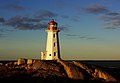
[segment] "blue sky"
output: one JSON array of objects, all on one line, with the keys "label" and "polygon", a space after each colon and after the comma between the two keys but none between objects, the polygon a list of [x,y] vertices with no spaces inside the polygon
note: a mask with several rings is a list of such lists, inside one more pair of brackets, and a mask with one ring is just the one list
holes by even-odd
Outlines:
[{"label": "blue sky", "polygon": [[58,26],[61,30],[59,34],[60,41],[61,57],[62,59],[69,60],[73,59],[76,60],[119,60],[120,58],[120,5],[120,0],[0,0],[0,60],[11,59],[26,58],[30,58],[39,59],[40,57],[40,52],[45,51],[45,47],[47,34],[44,29],[47,29],[47,23],[53,19],[58,23]]}]

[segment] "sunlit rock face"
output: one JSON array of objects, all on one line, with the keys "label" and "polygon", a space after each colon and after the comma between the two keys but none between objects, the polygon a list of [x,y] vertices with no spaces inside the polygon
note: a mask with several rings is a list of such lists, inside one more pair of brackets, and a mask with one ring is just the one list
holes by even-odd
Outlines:
[{"label": "sunlit rock face", "polygon": [[110,75],[106,72],[98,68],[96,68],[93,74],[92,74],[94,78],[101,78],[105,80],[107,82],[111,82],[112,81],[113,82],[117,80],[112,76]]},{"label": "sunlit rock face", "polygon": [[37,61],[33,64],[33,68],[38,71],[32,76],[40,75],[39,76],[45,77],[45,78],[54,76],[61,77],[67,77],[66,72],[64,70],[62,65],[58,63],[55,62],[57,61],[44,61],[40,60],[42,61]]},{"label": "sunlit rock face", "polygon": [[77,62],[73,61],[75,65],[80,67],[81,68],[86,70],[86,72],[88,72],[91,76],[92,74],[93,78],[103,79],[104,81],[109,82],[116,82],[117,80],[112,76],[100,68],[98,66],[98,68],[94,66],[92,66],[88,67],[88,66],[79,62]]},{"label": "sunlit rock face", "polygon": [[[37,75],[41,75],[46,78],[50,76],[55,76],[68,78],[76,80],[88,80],[95,79],[104,80],[104,82],[116,82],[117,80],[112,76],[108,73],[98,67],[98,68],[94,66],[89,65],[81,63],[82,62],[72,61],[66,61],[58,59],[59,60],[51,61],[36,61],[33,66],[33,67],[35,70],[39,70],[38,71],[35,75],[34,73],[34,76]],[[39,74],[37,73],[39,72]]]},{"label": "sunlit rock face", "polygon": [[[112,70],[111,69],[112,73],[109,71],[108,72],[109,68],[99,67],[101,66],[96,66],[91,64],[87,64],[79,61],[71,61],[63,60],[57,59],[59,60],[34,60],[34,63],[31,59],[30,62],[30,64],[26,63],[22,64],[4,65],[0,65],[0,79],[7,78],[7,79],[12,77],[12,79],[16,79],[23,80],[23,81],[27,79],[28,81],[31,80],[38,80],[38,82],[36,83],[39,83],[39,81],[43,82],[43,79],[48,81],[51,80],[53,82],[59,82],[59,81],[63,83],[72,83],[74,81],[78,83],[81,81],[88,81],[92,83],[94,81],[95,81],[94,83],[97,81],[98,82],[109,82],[107,83],[114,82],[119,82],[120,76],[119,74],[116,75],[116,71]],[[117,73],[119,73],[120,73],[118,70]]]},{"label": "sunlit rock face", "polygon": [[81,69],[83,68],[77,67],[76,64],[75,66],[73,62],[69,62],[61,60],[60,61],[58,58],[57,63],[59,63],[64,67],[64,71],[65,70],[68,77],[69,78],[79,80],[80,79],[81,80],[85,80],[88,75],[87,71],[86,73],[85,70]]}]

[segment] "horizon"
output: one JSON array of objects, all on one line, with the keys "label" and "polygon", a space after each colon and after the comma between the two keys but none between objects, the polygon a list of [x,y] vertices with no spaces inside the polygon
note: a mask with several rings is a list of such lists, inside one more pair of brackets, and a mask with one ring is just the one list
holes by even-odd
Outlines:
[{"label": "horizon", "polygon": [[62,1],[56,0],[23,0],[1,0],[0,7],[0,60],[8,60],[22,58],[40,59],[40,52],[44,51],[46,46],[47,37],[47,33],[44,31],[47,29],[48,23],[49,22],[53,19],[58,23],[58,27],[61,31],[59,33],[59,38],[60,48],[61,58],[64,60],[72,60],[70,59],[79,60],[120,60],[120,36],[119,38],[120,32],[120,12],[119,10],[120,0],[102,0],[98,1],[94,0],[83,0],[85,1],[79,0],[60,0]]},{"label": "horizon", "polygon": [[[112,68],[120,68],[120,60],[63,60],[66,61],[77,61],[83,63],[92,65],[97,66],[105,67]],[[5,63],[3,64],[8,63],[12,61],[13,63],[13,61],[17,61],[18,59],[14,60],[0,60],[0,63]],[[53,60],[46,60],[49,61],[55,61]],[[40,60],[38,59],[32,59],[35,60]],[[22,58],[25,59],[27,58]],[[45,61],[44,59],[43,61]]]}]

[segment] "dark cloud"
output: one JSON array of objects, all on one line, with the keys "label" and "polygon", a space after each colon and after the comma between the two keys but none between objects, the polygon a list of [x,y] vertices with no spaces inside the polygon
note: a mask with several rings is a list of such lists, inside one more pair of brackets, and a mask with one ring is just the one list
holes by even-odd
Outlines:
[{"label": "dark cloud", "polygon": [[35,24],[34,27],[36,29],[44,29],[48,27],[47,23],[40,23],[42,24],[38,23],[40,24]]},{"label": "dark cloud", "polygon": [[13,17],[12,17],[5,22],[5,25],[12,26],[16,26],[20,24],[25,21],[27,20],[23,18],[25,17],[19,16],[15,16]]},{"label": "dark cloud", "polygon": [[83,38],[83,39],[87,37],[85,36],[81,36],[78,38]]},{"label": "dark cloud", "polygon": [[21,30],[33,30],[33,24],[22,23],[18,25],[14,28],[16,29]]},{"label": "dark cloud", "polygon": [[115,29],[120,28],[120,12],[109,12],[105,14],[101,16],[100,15],[100,19],[104,21],[105,29]]},{"label": "dark cloud", "polygon": [[26,9],[26,8],[20,5],[14,4],[9,4],[4,7],[7,9],[17,11],[22,11]]},{"label": "dark cloud", "polygon": [[[57,14],[47,10],[42,10],[40,13],[40,11],[35,14],[36,15],[30,16],[14,16],[4,22],[4,25],[11,26],[15,28],[15,29],[22,30],[36,30],[43,29],[47,28],[48,24],[47,26],[48,22],[47,24],[48,20],[52,19],[50,18],[54,18],[58,15]],[[1,18],[0,17],[1,21],[3,21],[3,18]],[[61,28],[64,29],[66,28]]]},{"label": "dark cloud", "polygon": [[115,20],[119,20],[120,18],[120,13],[118,12],[111,12],[107,13],[101,16],[102,20],[107,21]]},{"label": "dark cloud", "polygon": [[87,35],[81,36],[76,34],[72,34],[66,33],[68,34],[63,34],[70,37],[77,37],[81,39],[91,40],[96,39],[95,37],[85,36]]},{"label": "dark cloud", "polygon": [[81,36],[78,38],[83,39],[91,40],[96,39],[95,37],[85,36]]},{"label": "dark cloud", "polygon": [[62,18],[67,19],[70,17],[66,15],[62,15]]},{"label": "dark cloud", "polygon": [[51,18],[52,19],[54,17],[59,16],[57,14],[47,10],[42,10],[40,11],[35,14],[35,18],[37,18],[41,20],[46,20]]},{"label": "dark cloud", "polygon": [[64,34],[64,35],[72,37],[71,36],[73,37],[74,35],[74,37],[79,35],[73,34]]},{"label": "dark cloud", "polygon": [[4,21],[6,20],[2,17],[0,17],[0,23],[6,22]]},{"label": "dark cloud", "polygon": [[62,15],[62,18],[76,22],[80,21],[80,17],[76,15],[77,16],[74,16]]},{"label": "dark cloud", "polygon": [[68,25],[63,25],[59,27],[59,29],[66,32],[69,31],[69,27],[72,27]]},{"label": "dark cloud", "polygon": [[20,25],[25,24],[31,23],[38,22],[39,22],[39,19],[27,17],[19,16],[15,16],[13,17],[12,17],[5,22],[5,25],[12,26],[16,26],[22,24]]},{"label": "dark cloud", "polygon": [[46,24],[42,23],[40,24],[21,24],[16,27],[16,29],[21,30],[38,30],[47,28],[48,24],[47,26],[47,22]]},{"label": "dark cloud", "polygon": [[9,26],[13,26],[15,29],[22,30],[36,30],[44,28],[47,28],[47,22],[46,24],[42,22],[40,23],[36,22],[39,21],[31,18],[21,17],[22,16],[18,17],[20,16],[16,16],[14,17],[13,17],[7,21],[6,20],[5,25]]},{"label": "dark cloud", "polygon": [[96,14],[101,13],[108,11],[108,9],[104,6],[100,4],[94,4],[89,6],[88,6],[84,8],[83,9],[88,13]]},{"label": "dark cloud", "polygon": [[116,27],[110,26],[105,26],[104,29],[118,29]]},{"label": "dark cloud", "polygon": [[87,13],[96,14],[100,14],[99,18],[100,16],[100,18],[104,23],[104,28],[107,29],[115,29],[120,28],[120,12],[115,12],[108,9],[106,9],[108,8],[100,4],[94,4],[92,5],[91,5],[85,8],[83,8]]},{"label": "dark cloud", "polygon": [[120,15],[120,13],[116,12],[110,12],[106,13],[106,15],[113,16],[115,16]]}]

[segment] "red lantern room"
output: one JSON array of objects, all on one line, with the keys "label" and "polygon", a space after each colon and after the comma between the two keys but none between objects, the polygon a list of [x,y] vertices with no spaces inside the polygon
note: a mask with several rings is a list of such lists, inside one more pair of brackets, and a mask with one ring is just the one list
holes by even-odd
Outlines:
[{"label": "red lantern room", "polygon": [[48,23],[48,30],[57,30],[57,24],[54,20],[54,19]]}]

